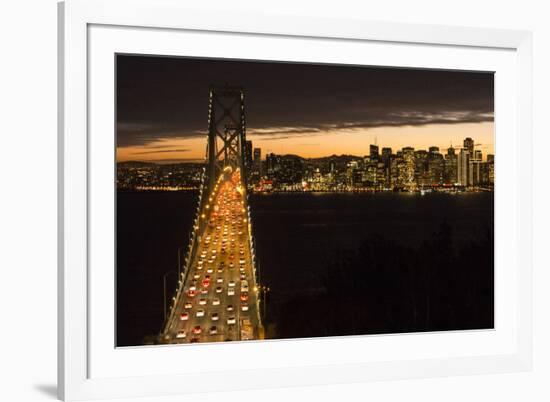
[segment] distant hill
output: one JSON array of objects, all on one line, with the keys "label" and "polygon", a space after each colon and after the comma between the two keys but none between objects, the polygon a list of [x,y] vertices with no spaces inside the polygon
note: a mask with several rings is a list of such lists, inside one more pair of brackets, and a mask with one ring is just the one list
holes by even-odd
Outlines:
[{"label": "distant hill", "polygon": [[315,162],[325,162],[334,161],[343,163],[347,163],[351,161],[356,160],[363,159],[363,157],[359,156],[343,154],[344,155],[336,155],[332,154],[334,155],[324,157],[312,158],[308,158],[307,160]]},{"label": "distant hill", "polygon": [[126,167],[145,167],[157,165],[155,163],[139,161],[125,161],[123,162],[117,162],[117,166]]},{"label": "distant hill", "polygon": [[190,165],[202,165],[205,163],[201,161],[192,160],[186,161],[172,161],[168,160],[166,161],[155,162],[135,161],[129,161],[117,162],[117,166],[124,167],[130,167],[134,168],[145,167],[159,166],[176,165],[183,165],[181,164]]},{"label": "distant hill", "polygon": [[334,154],[329,156],[313,158],[305,158],[298,155],[292,154],[284,154],[286,155],[281,155],[282,158],[295,159],[299,159],[303,161],[324,161],[333,160],[348,161],[352,160],[363,159],[363,157],[359,156],[343,154],[344,155],[336,155]]}]

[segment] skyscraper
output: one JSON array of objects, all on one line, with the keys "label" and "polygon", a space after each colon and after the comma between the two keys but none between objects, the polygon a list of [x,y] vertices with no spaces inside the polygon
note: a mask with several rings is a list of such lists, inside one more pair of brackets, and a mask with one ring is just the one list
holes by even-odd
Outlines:
[{"label": "skyscraper", "polygon": [[261,148],[254,148],[253,153],[253,175],[256,180],[260,179],[262,175],[262,167],[261,152]]},{"label": "skyscraper", "polygon": [[255,167],[259,170],[259,166],[261,163],[261,148],[254,148],[253,153],[253,163]]},{"label": "skyscraper", "polygon": [[480,150],[475,150],[473,156],[474,157],[470,157],[469,166],[469,170],[468,175],[469,173],[468,183],[473,186],[478,185],[482,182],[481,166],[482,164],[482,154]]},{"label": "skyscraper", "polygon": [[468,149],[462,148],[458,156],[457,167],[457,181],[459,185],[465,186],[469,186],[469,181],[470,153]]},{"label": "skyscraper", "polygon": [[244,157],[245,166],[249,172],[252,168],[252,141],[248,140],[245,143],[245,159]]},{"label": "skyscraper", "polygon": [[445,183],[450,184],[454,184],[458,182],[457,173],[457,156],[453,147],[447,148],[447,153],[445,156],[445,173],[444,177],[445,179]]},{"label": "skyscraper", "polygon": [[394,158],[393,156],[390,161],[390,187],[394,189],[403,188],[404,186],[404,173],[405,165],[404,161],[402,157],[402,152],[398,151]]},{"label": "skyscraper", "polygon": [[388,163],[392,153],[392,148],[387,147],[383,147],[385,148],[382,148],[382,153],[381,158],[382,162],[386,164]]},{"label": "skyscraper", "polygon": [[392,149],[388,147],[384,147],[383,149],[382,147],[381,162],[383,163],[385,187],[390,189],[391,185],[391,179],[390,181],[391,174],[391,167]]},{"label": "skyscraper", "polygon": [[379,157],[379,149],[378,145],[372,145],[371,143],[370,148],[370,160],[371,162],[376,161],[378,161]]},{"label": "skyscraper", "polygon": [[415,153],[415,179],[416,183],[420,186],[427,186],[431,185],[430,180],[428,166],[429,168],[428,159],[428,152],[425,150],[416,150]]},{"label": "skyscraper", "polygon": [[272,178],[274,174],[280,170],[281,164],[281,158],[280,156],[273,153],[271,153],[266,155],[266,161],[267,175]]},{"label": "skyscraper", "polygon": [[466,150],[468,150],[470,156],[473,156],[474,154],[474,141],[472,138],[468,137],[464,139],[463,146]]},{"label": "skyscraper", "polygon": [[488,183],[492,185],[494,184],[494,155],[490,154],[487,155],[488,173]]},{"label": "skyscraper", "polygon": [[407,190],[411,191],[416,189],[415,174],[415,155],[414,148],[410,147],[404,147],[403,150],[403,156],[404,162],[402,180],[404,186]]},{"label": "skyscraper", "polygon": [[439,152],[439,147],[430,147],[428,157],[428,167],[429,185],[440,185],[444,183],[444,161],[443,157]]}]

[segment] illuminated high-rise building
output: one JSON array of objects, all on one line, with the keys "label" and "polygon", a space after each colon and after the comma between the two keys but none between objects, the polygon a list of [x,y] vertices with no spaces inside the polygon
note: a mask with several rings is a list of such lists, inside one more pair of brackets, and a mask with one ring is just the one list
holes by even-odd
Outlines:
[{"label": "illuminated high-rise building", "polygon": [[267,175],[272,178],[274,174],[280,170],[280,163],[281,159],[280,156],[273,153],[271,153],[266,155],[266,161]]},{"label": "illuminated high-rise building", "polygon": [[475,186],[481,184],[482,180],[482,171],[481,169],[482,165],[482,161],[477,159],[470,159],[469,164],[469,169],[468,173],[469,175],[468,182],[470,186]]},{"label": "illuminated high-rise building", "polygon": [[253,153],[253,163],[255,167],[256,167],[261,164],[261,148],[254,148]]},{"label": "illuminated high-rise building", "polygon": [[458,179],[457,174],[457,156],[455,152],[455,148],[451,147],[447,149],[447,153],[445,156],[444,175],[444,179],[445,183],[449,184],[453,184],[457,183]]},{"label": "illuminated high-rise building", "polygon": [[494,155],[490,154],[487,155],[488,173],[488,182],[490,185],[494,185]]},{"label": "illuminated high-rise building", "polygon": [[356,183],[362,182],[362,175],[359,171],[359,163],[357,160],[353,160],[349,162],[348,161],[346,175],[347,175],[348,183],[349,185],[354,186],[358,184]]},{"label": "illuminated high-rise building", "polygon": [[458,154],[457,167],[457,184],[464,186],[469,186],[469,182],[470,174],[469,176],[470,158],[470,153],[467,148],[462,148]]},{"label": "illuminated high-rise building", "polygon": [[404,187],[404,181],[405,183],[404,175],[405,165],[404,161],[402,157],[402,152],[398,152],[399,156],[396,155],[394,159],[393,156],[390,163],[390,187],[394,189],[399,189]]},{"label": "illuminated high-rise building", "polygon": [[430,147],[428,157],[428,167],[429,185],[440,185],[444,183],[444,161],[443,157],[439,152],[439,147]]},{"label": "illuminated high-rise building", "polygon": [[469,161],[468,180],[469,185],[474,186],[481,184],[482,180],[482,154],[480,150],[475,150],[473,156],[471,156]]},{"label": "illuminated high-rise building", "polygon": [[389,160],[392,154],[392,149],[389,147],[384,147],[383,149],[382,147],[381,161],[386,164],[387,163],[389,163]]},{"label": "illuminated high-rise building", "polygon": [[429,157],[428,159],[429,153],[425,150],[417,150],[415,153],[415,180],[418,185],[422,187],[430,185],[429,168]]},{"label": "illuminated high-rise building", "polygon": [[384,177],[384,185],[387,189],[391,187],[391,167],[392,149],[388,147],[383,147],[382,150],[381,159],[381,163],[383,163]]},{"label": "illuminated high-rise building", "polygon": [[414,148],[410,147],[406,147],[402,149],[403,153],[403,158],[404,162],[402,180],[404,188],[410,191],[416,190],[415,171],[415,153]]},{"label": "illuminated high-rise building", "polygon": [[244,163],[247,170],[250,171],[252,168],[253,163],[252,146],[252,141],[248,140],[245,142],[244,157]]},{"label": "illuminated high-rise building", "polygon": [[370,145],[370,161],[373,162],[377,162],[379,159],[379,149],[378,145]]},{"label": "illuminated high-rise building", "polygon": [[261,178],[262,174],[262,167],[261,152],[261,148],[254,148],[253,151],[253,162],[252,166],[253,176],[255,180],[259,180]]},{"label": "illuminated high-rise building", "polygon": [[464,139],[463,144],[463,149],[464,147],[467,151],[468,150],[470,156],[473,156],[474,154],[474,141],[472,138],[468,137]]}]

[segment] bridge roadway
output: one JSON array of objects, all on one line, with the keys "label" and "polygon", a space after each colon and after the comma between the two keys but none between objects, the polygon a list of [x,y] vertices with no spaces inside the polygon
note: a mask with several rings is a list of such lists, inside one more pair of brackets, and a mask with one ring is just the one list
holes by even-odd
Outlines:
[{"label": "bridge roadway", "polygon": [[203,233],[197,237],[198,249],[188,269],[184,284],[164,332],[164,342],[170,343],[209,342],[257,339],[263,337],[259,315],[258,290],[253,270],[250,242],[249,224],[247,214],[246,189],[242,186],[239,170],[232,172],[227,170],[220,177],[209,198],[209,202],[201,213],[198,219],[204,219],[208,222]]}]

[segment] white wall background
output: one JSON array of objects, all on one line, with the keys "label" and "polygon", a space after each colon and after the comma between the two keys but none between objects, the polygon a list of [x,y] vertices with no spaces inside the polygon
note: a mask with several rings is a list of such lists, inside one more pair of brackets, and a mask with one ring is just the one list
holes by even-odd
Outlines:
[{"label": "white wall background", "polygon": [[[56,22],[56,0],[16,0],[0,2],[0,270],[0,282],[0,401],[33,401],[55,400],[56,374]],[[550,147],[547,119],[550,108],[550,27],[546,2],[534,0],[513,1],[481,0],[388,0],[384,1],[344,0],[326,2],[301,0],[254,1],[236,0],[209,0],[207,6],[214,10],[235,9],[327,17],[352,17],[375,20],[523,29],[533,30],[535,45],[534,63],[535,195],[535,295],[535,360],[533,373],[384,382],[336,386],[198,395],[188,398],[196,401],[241,400],[245,398],[265,401],[300,400],[332,401],[349,399],[379,401],[409,400],[436,401],[494,400],[505,401],[550,401],[550,311],[550,259],[546,251],[550,237],[545,229],[550,225],[548,208],[550,204],[547,153]],[[150,399],[156,401],[189,400],[179,397]],[[199,0],[188,3],[190,7],[199,6]]]}]

